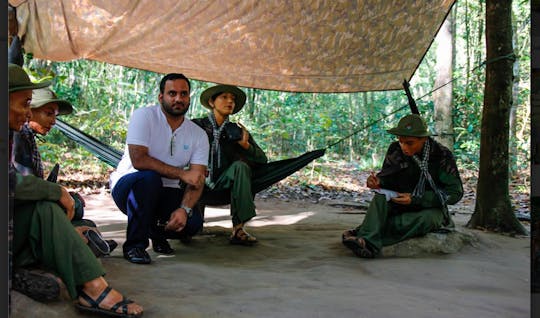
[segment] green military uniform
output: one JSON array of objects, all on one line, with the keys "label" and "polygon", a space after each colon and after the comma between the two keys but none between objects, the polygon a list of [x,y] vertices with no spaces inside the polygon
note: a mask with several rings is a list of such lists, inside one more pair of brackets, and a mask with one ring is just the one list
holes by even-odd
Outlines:
[{"label": "green military uniform", "polygon": [[[385,195],[375,194],[369,206],[363,223],[356,228],[356,236],[364,238],[369,247],[375,254],[379,252],[383,246],[391,245],[409,238],[423,235],[443,227],[452,227],[453,223],[444,206],[440,201],[437,194],[427,183],[422,197],[417,198],[413,197],[411,205],[406,206],[387,201]],[[382,170],[377,174],[381,188],[387,189],[402,193],[413,193],[420,176],[420,169],[411,157],[406,156],[402,153],[397,141],[390,145],[384,161]],[[461,180],[453,156],[449,150],[430,138],[431,149],[428,167],[429,172],[437,186],[446,195],[446,204],[455,204],[461,199],[463,192]]]},{"label": "green military uniform", "polygon": [[61,198],[61,190],[60,186],[31,175],[25,176],[17,174],[17,182],[15,190],[13,248],[13,264],[15,268],[24,266],[39,265],[46,270],[56,273],[65,284],[70,295],[74,300],[77,296],[77,287],[105,274],[103,267],[75,230],[65,214],[64,210],[56,203]]},{"label": "green military uniform", "polygon": [[[253,200],[254,197],[251,188],[252,169],[256,169],[258,164],[263,164],[267,162],[267,158],[264,152],[257,144],[250,134],[249,141],[250,146],[247,150],[243,148],[235,141],[229,141],[224,131],[219,136],[219,145],[210,149],[210,162],[209,166],[210,176],[207,184],[214,190],[231,190],[231,214],[234,225],[246,222],[256,215],[255,206]],[[209,117],[193,119],[193,122],[203,128],[207,134],[211,145],[214,145],[214,129]]]},{"label": "green military uniform", "polygon": [[410,238],[424,235],[435,230],[447,230],[455,226],[448,212],[447,204],[456,204],[463,195],[463,188],[455,160],[451,151],[431,138],[425,122],[419,115],[411,114],[401,119],[398,126],[387,131],[398,136],[408,136],[421,138],[427,137],[419,154],[411,155],[405,155],[398,141],[392,143],[389,147],[384,160],[382,169],[377,175],[380,188],[411,194],[411,201],[409,205],[398,204],[388,200],[384,194],[375,194],[369,206],[362,224],[348,233],[358,238],[362,238],[366,244],[365,248],[344,236],[344,244],[350,248],[358,255],[362,257],[370,257],[379,253],[383,246],[391,245]]}]

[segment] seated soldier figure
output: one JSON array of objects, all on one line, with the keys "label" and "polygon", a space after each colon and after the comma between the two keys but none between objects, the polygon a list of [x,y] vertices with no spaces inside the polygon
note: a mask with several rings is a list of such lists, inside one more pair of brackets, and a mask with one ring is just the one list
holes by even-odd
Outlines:
[{"label": "seated soldier figure", "polygon": [[207,132],[210,145],[209,175],[206,185],[213,190],[224,190],[229,189],[231,193],[231,205],[230,210],[233,226],[232,233],[229,240],[231,244],[251,245],[257,242],[256,238],[248,233],[244,228],[246,222],[252,219],[256,214],[253,194],[251,188],[252,167],[267,162],[267,158],[264,152],[257,144],[254,139],[245,127],[229,122],[229,116],[238,112],[243,108],[246,100],[246,94],[237,87],[228,85],[217,85],[207,89],[202,93],[200,98],[201,104],[210,110],[207,117],[192,120]]},{"label": "seated soldier figure", "polygon": [[[36,134],[46,136],[55,124],[57,115],[66,115],[72,113],[73,107],[68,101],[57,98],[56,94],[50,88],[33,89],[32,96],[32,100],[30,104],[32,115],[28,122],[23,125],[21,131],[14,133],[13,140],[13,156],[12,160],[16,170],[23,175],[31,174],[44,179],[44,171],[41,156],[36,141]],[[103,240],[94,222],[87,219],[82,219],[83,215],[84,200],[78,193],[70,192],[76,202],[76,213],[72,223],[85,242],[87,242],[96,256],[101,256],[110,254],[117,244],[114,240]]]},{"label": "seated soldier figure", "polygon": [[[13,217],[13,235],[11,243],[13,267],[40,266],[47,271],[54,272],[60,277],[66,286],[70,297],[77,300],[77,308],[84,311],[119,317],[140,317],[143,312],[143,307],[126,298],[116,290],[111,288],[103,277],[105,273],[103,267],[71,225],[70,220],[74,214],[74,201],[66,188],[32,175],[23,175],[19,173],[9,173],[16,180],[9,180],[14,183]],[[19,65],[9,64],[8,68],[9,96],[9,128],[10,132],[9,153],[11,158],[12,144],[12,133],[20,130],[31,114],[30,105],[33,89],[47,87],[49,83],[33,84],[24,70]]]},{"label": "seated soldier figure", "polygon": [[371,258],[379,254],[383,246],[388,246],[413,237],[421,236],[436,230],[446,230],[454,226],[448,211],[447,205],[457,203],[463,195],[463,189],[462,184],[455,160],[451,151],[433,139],[423,118],[415,114],[411,114],[402,118],[396,127],[387,131],[397,136],[399,140],[390,145],[384,159],[382,170],[376,175],[370,175],[367,180],[367,187],[376,190],[385,189],[395,191],[394,195],[388,195],[376,193],[371,201],[362,224],[355,228],[345,231],[342,235],[342,243],[353,251],[358,257]]}]

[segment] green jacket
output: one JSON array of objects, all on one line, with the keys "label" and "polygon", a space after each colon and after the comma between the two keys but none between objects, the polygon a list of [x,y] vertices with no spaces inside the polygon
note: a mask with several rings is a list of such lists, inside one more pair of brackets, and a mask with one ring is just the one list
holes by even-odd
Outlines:
[{"label": "green jacket", "polygon": [[[404,155],[397,141],[392,143],[389,147],[384,160],[382,170],[376,175],[380,180],[381,187],[403,193],[412,193],[420,177],[420,169],[411,157]],[[454,157],[450,150],[443,146],[431,138],[432,146],[430,152],[428,164],[428,170],[438,188],[447,196],[447,204],[451,205],[456,203],[463,197],[463,188],[462,183]],[[430,184],[426,182],[424,195],[420,198],[414,199],[410,206],[405,210],[416,210],[424,208],[442,207],[443,206],[435,192],[431,189]]]},{"label": "green jacket", "polygon": [[61,186],[57,184],[42,179],[33,175],[28,175],[24,176],[18,173],[16,175],[17,180],[15,188],[15,207],[22,201],[36,201],[40,200],[59,201],[61,194]]},{"label": "green jacket", "polygon": [[[250,133],[248,141],[250,145],[249,149],[245,149],[236,142],[229,142],[223,132],[220,136],[221,165],[218,168],[218,163],[215,159],[212,167],[208,166],[212,171],[213,181],[216,181],[223,172],[235,161],[240,160],[246,162],[252,169],[256,169],[258,165],[267,163],[268,159],[264,152],[257,144]],[[214,138],[212,125],[208,117],[193,119],[192,121],[199,126],[206,132],[209,139],[209,144],[212,145]],[[212,147],[210,147],[210,152],[212,151]],[[212,154],[210,153],[209,159]]]}]

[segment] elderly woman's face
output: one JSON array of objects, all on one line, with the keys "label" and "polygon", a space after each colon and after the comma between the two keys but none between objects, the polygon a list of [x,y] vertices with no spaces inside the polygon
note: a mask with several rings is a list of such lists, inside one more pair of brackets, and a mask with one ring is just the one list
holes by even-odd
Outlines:
[{"label": "elderly woman's face", "polygon": [[223,116],[227,116],[231,114],[234,110],[235,107],[236,97],[234,94],[227,92],[218,95],[214,100],[210,100],[209,102],[212,107],[213,107],[214,111]]},{"label": "elderly woman's face", "polygon": [[9,127],[11,130],[20,131],[24,123],[31,117],[32,113],[30,107],[30,103],[32,99],[32,90],[21,90],[9,94]]}]

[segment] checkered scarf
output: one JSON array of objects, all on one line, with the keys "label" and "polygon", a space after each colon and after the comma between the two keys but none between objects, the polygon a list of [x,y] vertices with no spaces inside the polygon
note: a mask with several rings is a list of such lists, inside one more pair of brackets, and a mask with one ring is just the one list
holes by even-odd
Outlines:
[{"label": "checkered scarf", "polygon": [[449,220],[448,208],[446,203],[447,201],[447,195],[437,187],[432,177],[429,172],[428,168],[429,158],[431,147],[431,140],[428,138],[425,143],[422,153],[422,160],[416,155],[411,156],[413,160],[419,167],[421,172],[419,180],[413,191],[412,196],[414,198],[421,198],[424,194],[425,190],[425,186],[426,180],[437,195],[440,201],[443,208],[443,213],[446,220]]},{"label": "checkered scarf", "polygon": [[31,153],[32,170],[34,175],[41,178],[44,178],[43,166],[40,154],[37,146],[36,139],[36,135],[34,131],[29,127],[26,122],[19,133],[21,138],[29,145],[30,145]]},{"label": "checkered scarf", "polygon": [[227,117],[220,127],[218,127],[215,117],[214,113],[210,112],[208,115],[209,120],[212,126],[213,141],[212,142],[210,154],[209,175],[209,180],[213,181],[213,171],[214,163],[217,163],[217,168],[221,167],[221,159],[220,142],[219,144],[221,134],[223,131],[226,125],[229,121]]}]

